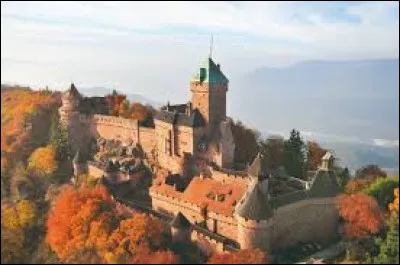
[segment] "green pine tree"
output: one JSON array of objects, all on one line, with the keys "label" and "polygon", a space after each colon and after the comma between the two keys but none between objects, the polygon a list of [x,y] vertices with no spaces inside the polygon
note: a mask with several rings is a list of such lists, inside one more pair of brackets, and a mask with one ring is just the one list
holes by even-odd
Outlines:
[{"label": "green pine tree", "polygon": [[385,239],[379,238],[375,241],[379,247],[379,252],[378,256],[370,258],[366,262],[366,264],[399,264],[399,218],[397,214],[393,214],[390,218],[388,224],[389,228]]},{"label": "green pine tree", "polygon": [[304,169],[305,166],[306,148],[304,141],[301,139],[300,132],[294,129],[290,133],[289,139],[285,141],[284,146],[284,166],[288,174],[295,177],[304,179],[305,174]]},{"label": "green pine tree", "polygon": [[69,149],[67,132],[65,128],[61,125],[58,114],[57,112],[54,112],[52,119],[49,135],[49,143],[53,145],[56,149],[57,155],[57,160],[62,161],[67,158],[68,158],[69,154]]},{"label": "green pine tree", "polygon": [[337,168],[337,176],[338,182],[341,188],[344,190],[346,186],[350,179],[350,173],[347,167],[343,168]]}]

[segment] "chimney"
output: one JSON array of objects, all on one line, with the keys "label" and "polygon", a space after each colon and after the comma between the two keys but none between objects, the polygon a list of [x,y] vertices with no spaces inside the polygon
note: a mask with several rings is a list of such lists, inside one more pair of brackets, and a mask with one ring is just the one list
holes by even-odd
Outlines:
[{"label": "chimney", "polygon": [[217,69],[220,70],[220,64],[217,64]]}]

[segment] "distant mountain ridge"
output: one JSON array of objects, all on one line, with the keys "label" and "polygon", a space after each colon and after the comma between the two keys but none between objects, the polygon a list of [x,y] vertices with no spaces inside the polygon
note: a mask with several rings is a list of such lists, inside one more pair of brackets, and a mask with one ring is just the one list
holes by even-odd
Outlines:
[{"label": "distant mountain ridge", "polygon": [[398,173],[399,169],[399,59],[383,59],[377,60],[343,61],[311,61],[301,62],[291,66],[280,68],[262,67],[243,75],[236,83],[231,85],[229,96],[232,100],[229,112],[231,116],[241,120],[262,132],[278,131],[288,133],[293,127],[303,132],[310,132],[311,138],[327,148],[333,149],[342,162],[353,170],[365,164],[377,164],[392,173]]},{"label": "distant mountain ridge", "polygon": [[365,141],[376,139],[399,140],[399,59],[385,59],[383,60],[349,61],[318,61],[302,62],[289,67],[277,68],[263,67],[246,74],[231,86],[229,97],[231,99],[229,112],[231,116],[250,122],[261,131],[277,130],[286,131],[295,128],[305,131],[309,131],[346,136],[356,136]]}]

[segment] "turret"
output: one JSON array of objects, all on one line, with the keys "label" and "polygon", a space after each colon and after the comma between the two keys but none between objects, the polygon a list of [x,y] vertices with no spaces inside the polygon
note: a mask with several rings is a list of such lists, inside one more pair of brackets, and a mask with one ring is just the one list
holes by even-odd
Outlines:
[{"label": "turret", "polygon": [[180,211],[170,223],[171,227],[172,240],[175,242],[184,243],[186,243],[190,241],[191,229],[191,225],[187,218],[186,218]]},{"label": "turret", "polygon": [[265,249],[269,249],[269,243],[268,230],[271,223],[271,219],[274,215],[274,211],[269,203],[268,182],[265,171],[263,171],[260,154],[259,153],[248,170],[248,174],[251,179],[246,193],[236,206],[235,209],[235,217],[238,222],[238,236],[237,240],[240,245],[241,249],[258,248]]},{"label": "turret", "polygon": [[80,93],[78,91],[73,83],[71,83],[70,89],[63,93],[62,98],[62,105],[59,109],[60,119],[62,123],[66,126],[70,126],[70,125],[72,121],[76,116],[79,112],[79,105],[81,97]]}]

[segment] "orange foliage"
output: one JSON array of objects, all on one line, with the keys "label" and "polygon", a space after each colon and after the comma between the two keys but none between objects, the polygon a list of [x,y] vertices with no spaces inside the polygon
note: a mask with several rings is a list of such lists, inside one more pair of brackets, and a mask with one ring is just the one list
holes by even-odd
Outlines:
[{"label": "orange foliage", "polygon": [[160,251],[152,252],[149,248],[145,247],[142,247],[138,253],[128,260],[127,264],[179,264],[180,261],[178,256],[172,252],[167,250],[168,251]]},{"label": "orange foliage", "polygon": [[363,190],[369,186],[372,182],[372,180],[362,179],[353,179],[349,181],[346,186],[346,191],[348,194],[352,194],[357,193]]},{"label": "orange foliage", "polygon": [[249,249],[245,250],[241,250],[237,252],[233,252],[228,254],[215,254],[211,257],[207,263],[208,264],[267,264],[268,262],[268,257],[266,253],[258,249]]},{"label": "orange foliage", "polygon": [[389,206],[389,210],[392,212],[390,213],[397,214],[398,216],[399,210],[399,188],[395,188],[394,191],[394,199],[393,203],[390,203]]},{"label": "orange foliage", "polygon": [[132,218],[121,221],[120,225],[113,233],[110,238],[110,245],[111,249],[115,249],[114,253],[119,257],[127,254],[130,255],[140,252],[137,246],[147,246],[152,248],[150,249],[156,249],[161,245],[162,239],[163,226],[161,222],[147,215],[143,214],[135,214]]},{"label": "orange foliage", "polygon": [[[75,190],[71,187],[66,188],[63,192],[57,199],[50,212],[47,222],[47,234],[46,239],[50,247],[58,256],[61,261],[69,263],[83,262],[96,263],[114,263],[123,262],[130,259],[134,256],[141,255],[140,260],[146,261],[144,257],[148,251],[156,251],[161,245],[163,241],[163,224],[159,221],[144,214],[136,214],[131,218],[120,221],[123,217],[118,210],[117,204],[114,202],[104,186],[99,185],[92,189],[84,187],[79,190]],[[152,257],[151,261],[176,261],[175,257],[169,252],[162,252],[154,252],[158,255]]]},{"label": "orange foliage", "polygon": [[58,198],[51,210],[47,222],[47,232],[46,239],[49,245],[56,253],[60,259],[66,261],[71,256],[73,256],[85,249],[94,251],[99,257],[105,248],[109,236],[117,224],[114,202],[104,186],[98,186],[92,189],[85,187],[78,191],[75,190],[71,187],[67,188]]},{"label": "orange foliage", "polygon": [[150,111],[146,107],[141,104],[137,102],[133,103],[130,110],[131,116],[132,118],[142,122],[148,119],[151,115]]},{"label": "orange foliage", "polygon": [[316,170],[319,168],[317,167],[321,165],[322,158],[325,154],[327,151],[327,150],[322,148],[318,143],[312,141],[308,141],[307,144],[307,152],[308,150],[307,157],[307,170],[313,171],[311,170]]},{"label": "orange foliage", "polygon": [[47,92],[23,90],[14,89],[14,90],[1,91],[1,118],[2,122],[1,127],[1,151],[8,152],[11,145],[24,131],[24,126],[22,122],[26,114],[34,113],[40,106],[53,103],[55,99],[53,94]]},{"label": "orange foliage", "polygon": [[336,206],[339,212],[339,215],[344,219],[345,223],[343,229],[344,234],[349,237],[362,237],[379,232],[383,226],[384,222],[383,216],[378,204],[376,200],[368,195],[362,194],[353,194],[349,195],[341,195],[336,198]]},{"label": "orange foliage", "polygon": [[118,116],[120,115],[121,105],[122,102],[126,99],[126,95],[121,94],[117,94],[115,91],[115,93],[108,95],[105,96],[111,111],[111,115]]}]

